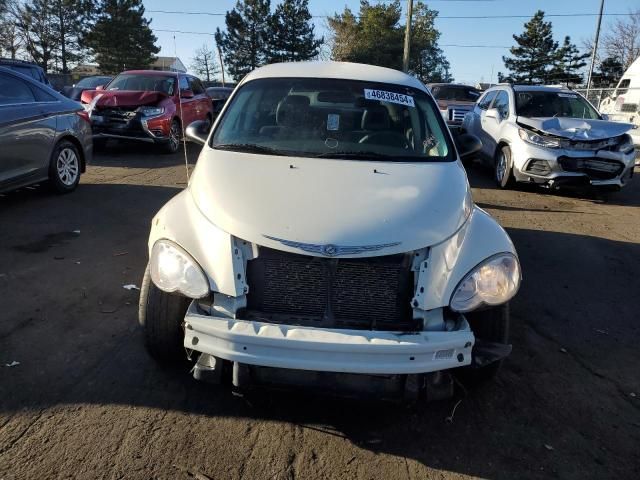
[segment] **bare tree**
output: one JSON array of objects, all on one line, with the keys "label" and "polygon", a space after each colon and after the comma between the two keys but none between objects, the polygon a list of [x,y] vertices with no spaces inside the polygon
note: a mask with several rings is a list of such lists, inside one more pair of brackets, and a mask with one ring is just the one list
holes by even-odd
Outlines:
[{"label": "bare tree", "polygon": [[609,29],[605,33],[602,40],[603,48],[608,57],[618,58],[626,70],[636,58],[640,57],[640,9],[629,12],[629,16],[622,19],[617,19]]},{"label": "bare tree", "polygon": [[[640,55],[640,9],[634,11],[630,11],[629,15],[621,19],[617,19],[614,23],[607,26],[603,34],[597,51],[595,59],[597,66],[606,59],[614,58],[619,60],[625,71]],[[583,40],[582,45],[584,50],[589,51],[593,50],[593,37]]]},{"label": "bare tree", "polygon": [[191,63],[191,69],[201,76],[206,77],[206,81],[211,81],[211,77],[218,73],[220,70],[217,65],[215,54],[212,48],[208,47],[205,43],[199,48],[197,49]]},{"label": "bare tree", "polygon": [[12,59],[16,59],[19,52],[22,46],[22,43],[16,23],[18,18],[18,3],[14,0],[6,0],[0,3],[0,56],[7,56]]}]

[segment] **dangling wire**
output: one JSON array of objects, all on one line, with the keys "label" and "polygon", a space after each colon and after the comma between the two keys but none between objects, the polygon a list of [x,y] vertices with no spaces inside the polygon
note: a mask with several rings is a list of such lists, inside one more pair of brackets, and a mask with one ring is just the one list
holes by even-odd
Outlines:
[{"label": "dangling wire", "polygon": [[[190,175],[189,172],[189,168],[186,141],[185,128],[181,94],[180,81],[180,72],[178,72],[177,77],[177,86],[179,103],[180,115],[181,121],[180,122],[183,148],[185,164],[186,171],[187,185],[188,185]],[[174,34],[173,38],[174,42],[174,55],[177,60],[177,52],[176,39]]]}]

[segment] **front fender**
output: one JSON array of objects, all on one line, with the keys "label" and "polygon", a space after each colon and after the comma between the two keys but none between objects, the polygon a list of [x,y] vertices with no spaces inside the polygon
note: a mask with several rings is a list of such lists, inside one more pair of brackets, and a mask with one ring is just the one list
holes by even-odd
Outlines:
[{"label": "front fender", "polygon": [[488,258],[499,253],[508,252],[517,255],[514,245],[506,232],[487,212],[475,206],[468,220],[455,234],[444,241],[430,248],[428,258],[421,264],[413,307],[425,310],[430,310],[448,306],[454,290],[463,278],[477,265]]},{"label": "front fender", "polygon": [[235,297],[243,295],[247,290],[244,275],[246,258],[251,256],[246,254],[247,245],[237,245],[244,243],[228,233],[221,230],[204,217],[195,203],[188,189],[172,198],[153,218],[148,246],[150,255],[153,246],[158,239],[168,239],[179,245],[195,259],[202,268],[207,276],[212,291]]}]

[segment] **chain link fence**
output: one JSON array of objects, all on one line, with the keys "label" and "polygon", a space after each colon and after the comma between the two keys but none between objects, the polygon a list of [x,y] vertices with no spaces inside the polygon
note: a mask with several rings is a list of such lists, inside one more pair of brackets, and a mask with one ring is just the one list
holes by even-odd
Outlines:
[{"label": "chain link fence", "polygon": [[[635,87],[631,88],[592,88],[588,90],[579,88],[573,89],[582,95],[586,98],[599,110],[603,107],[613,107],[613,111],[604,113],[615,113],[633,113],[638,112],[638,100],[635,100],[640,97],[640,88]],[[634,94],[629,95],[630,91]]]}]

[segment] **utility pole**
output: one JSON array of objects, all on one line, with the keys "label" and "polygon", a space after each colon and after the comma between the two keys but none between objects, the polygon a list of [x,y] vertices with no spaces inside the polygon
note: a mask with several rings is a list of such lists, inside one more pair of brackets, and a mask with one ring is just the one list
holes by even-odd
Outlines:
[{"label": "utility pole", "polygon": [[225,87],[225,76],[223,59],[222,55],[221,50],[217,42],[216,43],[216,47],[218,52],[220,64],[221,66],[222,82],[222,86]]},{"label": "utility pole", "polygon": [[597,22],[596,31],[591,60],[588,77],[587,88],[587,96],[588,96],[592,81],[592,76],[594,68],[596,53],[598,45],[603,11],[604,4],[604,0],[601,0],[599,14]]},{"label": "utility pole", "polygon": [[408,73],[409,67],[410,46],[411,40],[412,18],[413,0],[407,0],[407,16],[405,34],[404,42],[403,65],[403,71]]}]

